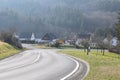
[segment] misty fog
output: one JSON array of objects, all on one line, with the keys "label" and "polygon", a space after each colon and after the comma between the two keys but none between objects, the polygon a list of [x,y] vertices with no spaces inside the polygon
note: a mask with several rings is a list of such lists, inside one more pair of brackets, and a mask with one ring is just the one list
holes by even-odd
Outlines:
[{"label": "misty fog", "polygon": [[0,0],[0,30],[6,30],[10,28],[16,28],[17,31],[21,33],[26,32],[30,32],[39,33],[41,34],[50,32],[55,33],[58,35],[66,35],[70,33],[93,33],[99,28],[113,27],[116,21],[118,10],[119,12],[120,4],[120,0]]}]

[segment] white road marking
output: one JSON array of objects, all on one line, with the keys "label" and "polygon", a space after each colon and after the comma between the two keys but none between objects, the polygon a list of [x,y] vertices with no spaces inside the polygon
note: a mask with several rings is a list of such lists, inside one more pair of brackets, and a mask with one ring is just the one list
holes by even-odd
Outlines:
[{"label": "white road marking", "polygon": [[80,80],[84,80],[84,79],[88,74],[90,70],[90,68],[89,63],[79,58],[76,58],[86,64],[87,68],[87,71],[83,78]]},{"label": "white road marking", "polygon": [[40,56],[40,52],[39,55],[37,57],[32,63],[36,63],[40,58],[41,54]]},{"label": "white road marking", "polygon": [[81,63],[80,65],[78,61],[73,59],[69,57],[71,59],[76,63],[76,68],[69,74],[61,79],[59,80],[64,80],[71,76],[72,75],[77,71],[81,64],[82,65]]},{"label": "white road marking", "polygon": [[[5,70],[4,71],[4,72],[7,71],[12,70],[23,67],[29,65],[36,63],[40,58],[41,54],[40,56],[40,53],[39,53],[36,59],[32,62],[31,63],[19,66],[15,66],[7,69]],[[3,71],[0,71],[0,73],[3,72]]]}]

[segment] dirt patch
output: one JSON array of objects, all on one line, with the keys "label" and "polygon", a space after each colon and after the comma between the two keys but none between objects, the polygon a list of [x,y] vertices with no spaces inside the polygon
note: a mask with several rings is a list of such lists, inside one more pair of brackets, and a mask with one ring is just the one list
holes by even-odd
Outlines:
[{"label": "dirt patch", "polygon": [[5,42],[1,42],[0,40],[0,45],[3,45],[4,43]]}]

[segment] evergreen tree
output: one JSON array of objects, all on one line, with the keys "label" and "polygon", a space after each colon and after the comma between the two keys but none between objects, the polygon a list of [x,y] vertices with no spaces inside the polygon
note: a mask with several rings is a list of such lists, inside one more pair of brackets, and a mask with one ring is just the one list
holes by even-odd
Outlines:
[{"label": "evergreen tree", "polygon": [[119,12],[118,21],[116,25],[116,32],[118,40],[120,41],[120,14]]}]

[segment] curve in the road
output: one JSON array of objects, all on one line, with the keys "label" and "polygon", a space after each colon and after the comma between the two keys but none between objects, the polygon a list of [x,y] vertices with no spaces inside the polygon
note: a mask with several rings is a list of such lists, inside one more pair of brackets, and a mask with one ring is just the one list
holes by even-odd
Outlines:
[{"label": "curve in the road", "polygon": [[[36,49],[34,50],[29,50],[19,54],[6,59],[0,61],[0,80],[81,80],[76,78],[81,75],[79,75],[80,72],[82,76],[81,79],[84,77],[87,70],[86,64],[83,63],[85,62],[78,62],[80,61],[73,58],[69,57],[65,55],[61,55],[56,53],[55,51],[51,50]],[[83,68],[86,67],[85,70]],[[81,69],[82,68],[82,71]]]},{"label": "curve in the road", "polygon": [[71,76],[72,75],[78,70],[80,66],[79,62],[74,59],[73,59],[69,57],[69,58],[75,62],[76,64],[76,66],[74,70],[70,73],[61,79],[59,80],[64,80]]}]

